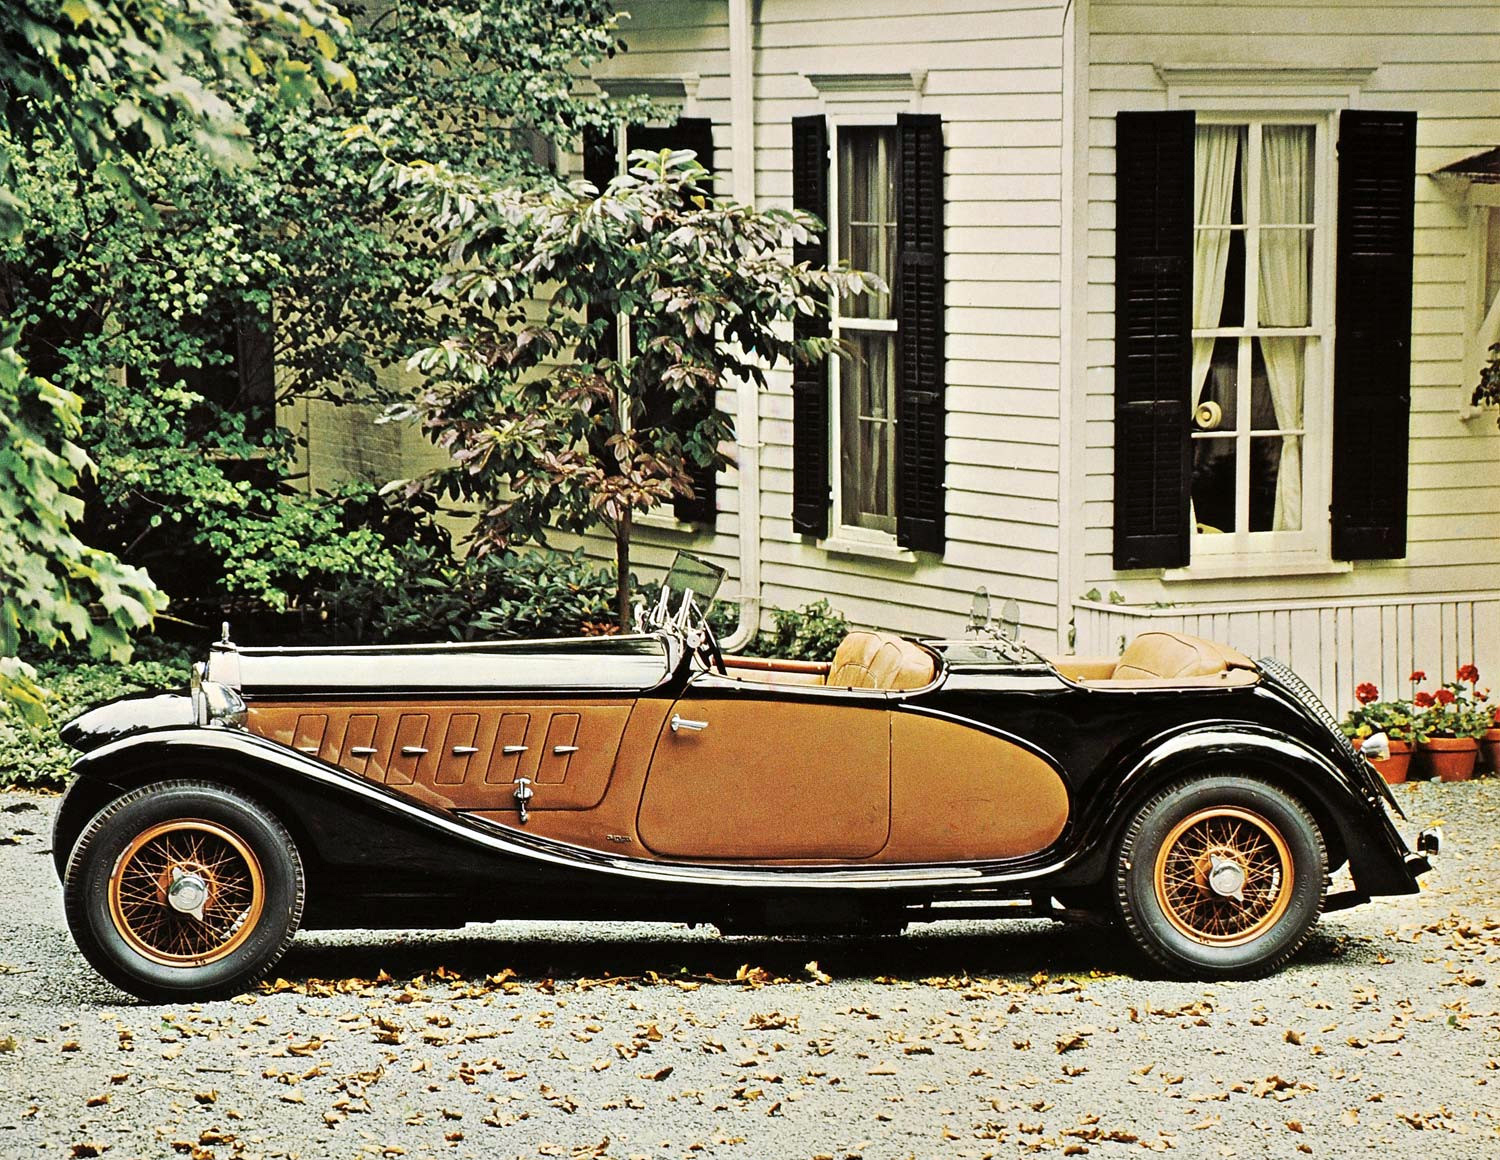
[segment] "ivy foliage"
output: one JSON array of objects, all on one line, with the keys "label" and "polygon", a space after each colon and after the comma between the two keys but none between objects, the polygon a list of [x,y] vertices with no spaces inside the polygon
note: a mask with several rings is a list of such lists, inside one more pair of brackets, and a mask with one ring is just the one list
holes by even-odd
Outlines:
[{"label": "ivy foliage", "polygon": [[[0,581],[0,706],[8,705],[33,727],[46,720],[46,695],[35,679],[35,672],[17,657],[23,640],[49,648],[69,643],[84,644],[92,655],[124,660],[129,654],[129,633],[145,626],[166,602],[144,573],[79,540],[74,528],[83,506],[73,492],[91,461],[74,440],[80,429],[80,398],[28,373],[14,349],[16,333],[0,330]],[[97,599],[103,614],[97,621],[90,616],[88,604]]]},{"label": "ivy foliage", "polygon": [[[424,235],[438,237],[446,268],[432,287],[464,325],[411,361],[427,378],[413,404],[394,413],[415,416],[455,464],[414,485],[482,504],[477,534],[481,549],[543,539],[552,527],[581,533],[602,523],[617,540],[617,615],[626,622],[631,517],[692,491],[690,467],[723,467],[722,442],[733,436],[729,418],[715,408],[716,392],[744,379],[764,387],[769,366],[826,357],[835,347],[831,338],[795,338],[793,320],[825,312],[831,295],[857,294],[879,282],[870,275],[787,263],[783,252],[823,227],[801,210],[751,208],[706,194],[707,172],[690,151],[632,152],[629,171],[600,191],[585,181],[547,189],[518,187],[435,163],[391,167],[386,174]],[[617,317],[629,332],[625,354],[611,339]]]},{"label": "ivy foliage", "polygon": [[[39,148],[64,147],[78,171],[111,183],[143,211],[151,208],[124,162],[133,154],[183,141],[227,164],[243,158],[240,127],[225,93],[262,74],[289,96],[306,95],[321,79],[348,86],[353,79],[334,59],[343,21],[319,0],[264,0],[248,10],[230,0],[183,0],[166,6],[129,0],[13,0],[0,7],[0,239],[14,245],[24,239],[34,211],[17,187],[17,161]],[[18,654],[23,639],[48,647],[69,641],[83,643],[94,655],[124,656],[129,632],[144,625],[165,602],[146,576],[79,538],[76,528],[83,510],[74,490],[93,465],[80,443],[82,402],[78,395],[31,371],[18,347],[22,335],[16,303],[8,295],[0,303],[0,714],[17,715],[32,728],[46,717],[46,695]]]}]

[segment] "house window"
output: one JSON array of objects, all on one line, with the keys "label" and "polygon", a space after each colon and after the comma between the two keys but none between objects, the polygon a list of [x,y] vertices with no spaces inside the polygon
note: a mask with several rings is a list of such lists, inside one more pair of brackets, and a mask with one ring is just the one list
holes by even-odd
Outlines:
[{"label": "house window", "polygon": [[[896,465],[897,445],[896,324],[890,291],[850,295],[834,303],[831,328],[850,353],[832,364],[837,417],[833,425],[836,502],[843,527],[895,537],[897,516]],[[888,287],[896,285],[895,130],[893,125],[841,125],[834,128],[833,227],[830,232],[830,259],[879,275]]]},{"label": "house window", "polygon": [[1114,567],[1178,569],[1217,555],[1204,573],[1261,574],[1287,566],[1320,568],[1335,560],[1392,559],[1405,555],[1411,351],[1414,176],[1417,121],[1411,112],[1344,109],[1337,117],[1337,167],[1331,142],[1334,122],[1317,115],[1284,114],[1254,118],[1179,110],[1121,113],[1116,117]]},{"label": "house window", "polygon": [[818,266],[835,263],[880,274],[889,289],[832,301],[829,319],[799,313],[793,327],[798,340],[834,335],[848,356],[796,364],[792,377],[792,529],[819,539],[828,550],[886,554],[893,551],[942,553],[945,541],[945,335],[943,127],[937,115],[898,113],[892,118],[867,112],[833,120],[823,114],[792,118],[793,205],[827,224],[826,233],[807,235],[793,247],[793,261]]},{"label": "house window", "polygon": [[[701,165],[711,173],[705,180],[707,194],[713,194],[713,144],[711,119],[681,116],[673,123],[650,125],[633,124],[609,132],[589,131],[583,138],[584,177],[602,191],[613,178],[627,171],[629,152],[692,149]],[[695,463],[688,465],[694,494],[672,498],[672,518],[679,523],[695,523],[713,526],[717,513],[717,475],[714,466]],[[646,399],[642,426],[653,427],[678,422],[694,426],[704,415],[693,414],[674,419],[674,398],[669,392],[658,392]],[[628,316],[622,315],[609,321],[602,340],[603,353],[622,361],[630,357],[631,336]],[[645,518],[656,518],[653,512]]]},{"label": "house window", "polygon": [[1318,174],[1319,124],[1253,120],[1196,125],[1194,147],[1194,226],[1193,230],[1191,500],[1195,552],[1245,551],[1252,544],[1289,550],[1324,546],[1300,543],[1313,498],[1324,491],[1327,437],[1320,362],[1327,316],[1322,299],[1320,205]]}]

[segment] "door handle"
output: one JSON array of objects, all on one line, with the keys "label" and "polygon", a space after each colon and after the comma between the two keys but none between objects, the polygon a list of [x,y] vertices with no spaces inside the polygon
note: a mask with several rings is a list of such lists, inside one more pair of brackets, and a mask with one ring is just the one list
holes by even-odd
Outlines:
[{"label": "door handle", "polygon": [[684,718],[675,712],[670,720],[670,728],[674,733],[684,730],[697,732],[706,730],[709,724],[707,721]]}]

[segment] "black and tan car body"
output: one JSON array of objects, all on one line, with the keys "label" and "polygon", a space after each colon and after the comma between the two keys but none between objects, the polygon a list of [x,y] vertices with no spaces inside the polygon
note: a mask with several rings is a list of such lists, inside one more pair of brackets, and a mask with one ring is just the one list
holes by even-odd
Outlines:
[{"label": "black and tan car body", "polygon": [[1320,830],[1330,872],[1347,862],[1353,884],[1324,909],[1415,890],[1428,861],[1401,839],[1386,786],[1337,731],[1323,706],[1288,670],[1219,650],[1202,670],[1162,678],[1108,661],[1014,662],[982,642],[921,645],[875,634],[845,643],[857,658],[829,665],[732,659],[723,673],[704,663],[674,634],[432,647],[258,649],[215,646],[203,687],[227,692],[233,712],[215,712],[202,695],[129,698],[96,709],[66,727],[67,740],[84,751],[57,817],[54,848],[60,874],[90,819],[122,793],[170,777],[216,782],[263,805],[285,824],[307,871],[303,927],[421,927],[510,918],[670,920],[743,931],[887,927],[943,917],[1104,908],[1123,827],[1156,792],[1181,780],[1230,772],[1270,782],[1304,805]]}]

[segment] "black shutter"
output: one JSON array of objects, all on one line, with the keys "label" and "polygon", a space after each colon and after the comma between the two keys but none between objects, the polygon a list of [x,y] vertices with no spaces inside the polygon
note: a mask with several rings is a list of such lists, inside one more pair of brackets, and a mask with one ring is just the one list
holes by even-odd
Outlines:
[{"label": "black shutter", "polygon": [[944,547],[945,299],[943,228],[943,147],[941,118],[931,114],[902,114],[897,117],[898,160],[897,179],[897,262],[895,296],[898,325],[897,392],[897,541],[904,548],[940,553]]},{"label": "black shutter", "polygon": [[[830,492],[828,456],[830,393],[827,359],[811,363],[797,363],[793,373],[793,495],[792,522],[794,531],[821,537],[827,535]],[[816,240],[794,246],[793,262],[826,267],[828,256],[826,230],[829,220],[828,189],[828,135],[825,117],[819,115],[792,118],[793,206],[816,216],[826,229]],[[797,316],[793,329],[798,340],[829,334],[826,317]]]},{"label": "black shutter", "polygon": [[[619,171],[616,132],[612,129],[605,130],[590,126],[585,128],[583,136],[583,177],[602,192]],[[618,358],[617,318],[611,313],[604,320],[604,328],[598,344],[597,356],[610,359]],[[592,323],[604,314],[598,307],[590,306],[585,314]]]},{"label": "black shutter", "polygon": [[[675,150],[689,149],[694,151],[700,164],[713,173],[712,121],[708,118],[682,117],[673,126],[662,128],[631,126],[626,131],[627,153],[637,149],[657,151],[664,148]],[[713,524],[716,518],[717,469],[711,466],[692,464],[689,471],[694,491],[691,497],[676,496],[673,501],[674,516],[680,521]],[[683,427],[694,425],[703,418],[703,411],[712,410],[714,400],[709,399],[699,411],[682,415],[680,421]],[[713,183],[710,177],[703,192],[710,197],[713,192]],[[648,412],[653,408],[648,399]]]},{"label": "black shutter", "polygon": [[1191,330],[1195,119],[1192,111],[1174,112],[1122,112],[1117,115],[1115,357],[1114,568],[1182,567],[1189,561],[1190,413],[1192,349]]},{"label": "black shutter", "polygon": [[1406,554],[1406,533],[1410,384],[1414,189],[1416,114],[1347,110],[1340,117],[1336,278],[1334,404],[1331,548],[1336,559],[1400,558]]}]

